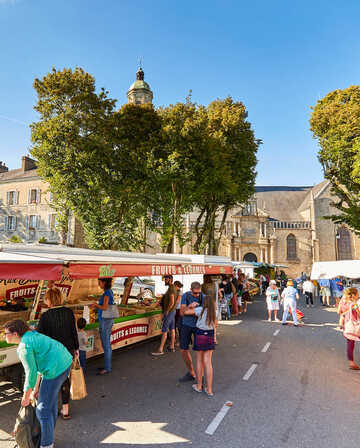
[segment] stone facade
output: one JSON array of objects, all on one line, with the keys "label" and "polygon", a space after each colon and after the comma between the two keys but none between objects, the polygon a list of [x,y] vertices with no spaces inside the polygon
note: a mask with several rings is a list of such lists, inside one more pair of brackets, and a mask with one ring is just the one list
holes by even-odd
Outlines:
[{"label": "stone facade", "polygon": [[[40,240],[45,240],[50,243],[60,243],[60,237],[56,229],[56,214],[51,205],[51,195],[48,190],[48,186],[46,182],[42,181],[37,172],[35,161],[25,155],[22,159],[22,165],[20,169],[8,170],[3,163],[0,167],[0,241],[8,241],[13,237],[18,237],[24,242],[37,242]],[[74,218],[70,218],[69,224],[70,228],[68,236],[67,244],[80,247],[84,247],[83,236]]]},{"label": "stone facade", "polygon": [[220,248],[219,255],[226,255],[237,261],[258,261],[286,265],[288,276],[298,277],[302,272],[310,274],[313,261],[330,261],[344,259],[358,259],[360,254],[360,238],[343,225],[338,225],[323,217],[336,214],[336,210],[331,206],[333,199],[328,180],[313,187],[256,187],[256,194],[247,207],[233,211],[227,223],[227,231]]}]

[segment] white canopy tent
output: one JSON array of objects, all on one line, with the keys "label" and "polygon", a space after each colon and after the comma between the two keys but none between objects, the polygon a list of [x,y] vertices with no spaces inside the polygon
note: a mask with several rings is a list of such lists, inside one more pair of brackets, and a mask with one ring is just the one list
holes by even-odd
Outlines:
[{"label": "white canopy tent", "polygon": [[314,262],[312,269],[311,278],[312,280],[327,279],[331,279],[340,276],[353,279],[360,278],[360,260],[344,260],[340,261],[320,262]]}]

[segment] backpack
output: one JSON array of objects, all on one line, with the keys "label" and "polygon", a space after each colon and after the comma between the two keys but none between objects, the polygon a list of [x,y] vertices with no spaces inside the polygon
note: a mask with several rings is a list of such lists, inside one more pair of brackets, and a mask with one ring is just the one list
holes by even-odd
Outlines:
[{"label": "backpack", "polygon": [[40,448],[41,431],[40,424],[38,420],[35,412],[35,408],[32,404],[28,406],[20,408],[16,421],[14,429],[14,434],[15,440],[17,444],[16,447],[19,448]]}]

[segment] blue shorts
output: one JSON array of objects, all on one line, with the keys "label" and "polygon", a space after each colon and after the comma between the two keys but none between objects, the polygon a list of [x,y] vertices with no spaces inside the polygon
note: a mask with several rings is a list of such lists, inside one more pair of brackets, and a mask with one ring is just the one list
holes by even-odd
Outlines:
[{"label": "blue shorts", "polygon": [[193,339],[193,335],[195,337],[196,327],[191,327],[186,325],[182,325],[180,329],[180,348],[183,350],[189,350],[189,346]]},{"label": "blue shorts", "polygon": [[162,333],[167,333],[167,332],[175,329],[175,311],[172,311],[167,314],[163,316]]}]

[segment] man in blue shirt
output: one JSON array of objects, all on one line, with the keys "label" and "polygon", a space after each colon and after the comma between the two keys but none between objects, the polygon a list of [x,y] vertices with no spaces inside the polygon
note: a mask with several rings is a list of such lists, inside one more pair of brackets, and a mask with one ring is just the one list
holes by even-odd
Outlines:
[{"label": "man in blue shirt", "polygon": [[197,320],[197,316],[193,315],[184,315],[185,309],[191,304],[195,302],[201,305],[203,301],[204,296],[201,290],[201,286],[199,282],[193,282],[191,285],[191,290],[183,294],[181,301],[180,314],[182,317],[182,325],[180,329],[180,347],[183,359],[188,370],[185,376],[179,379],[180,382],[192,381],[196,381],[196,375],[194,370],[192,358],[189,351],[189,344],[194,341]]}]

